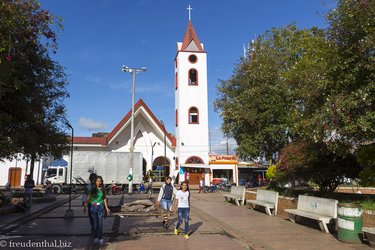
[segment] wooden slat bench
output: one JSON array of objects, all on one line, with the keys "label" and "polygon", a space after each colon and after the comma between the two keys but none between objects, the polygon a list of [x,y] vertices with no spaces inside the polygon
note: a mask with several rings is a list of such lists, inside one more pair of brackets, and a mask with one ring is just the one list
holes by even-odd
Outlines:
[{"label": "wooden slat bench", "polygon": [[322,231],[329,233],[327,225],[333,220],[337,220],[337,205],[338,201],[333,199],[329,199],[316,197],[311,196],[299,195],[297,209],[284,209],[289,215],[290,221],[295,222],[297,216],[304,217],[319,221],[319,224]]},{"label": "wooden slat bench", "polygon": [[[273,215],[277,215],[278,196],[278,192],[265,190],[261,189],[257,189],[256,198],[256,200],[246,200],[246,203],[250,203],[252,209],[252,205],[260,206],[265,207],[266,213],[271,216],[273,214]],[[272,214],[271,211],[272,208],[273,212]]]},{"label": "wooden slat bench", "polygon": [[245,201],[245,187],[241,186],[233,186],[231,187],[231,191],[229,194],[225,194],[223,195],[227,201],[234,200],[235,202],[238,206],[243,205],[244,205]]}]

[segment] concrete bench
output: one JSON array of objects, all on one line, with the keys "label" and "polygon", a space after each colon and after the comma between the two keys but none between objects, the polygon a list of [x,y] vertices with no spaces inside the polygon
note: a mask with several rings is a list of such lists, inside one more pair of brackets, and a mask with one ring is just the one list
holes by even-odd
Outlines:
[{"label": "concrete bench", "polygon": [[337,205],[338,201],[333,199],[329,199],[309,196],[299,195],[297,209],[284,209],[289,215],[289,220],[295,224],[296,216],[304,217],[319,221],[319,224],[322,231],[329,233],[327,225],[333,220],[337,220]]},{"label": "concrete bench", "polygon": [[266,213],[271,216],[272,215],[271,210],[272,208],[273,212],[273,215],[277,215],[278,196],[278,192],[265,190],[261,189],[258,189],[256,195],[256,200],[246,200],[246,203],[250,203],[252,209],[252,205],[260,206],[265,207]]},{"label": "concrete bench", "polygon": [[362,230],[364,235],[364,239],[367,239],[369,241],[369,245],[372,247],[375,247],[375,227],[362,227]]},{"label": "concrete bench", "polygon": [[234,200],[237,205],[240,206],[240,205],[244,205],[245,201],[245,187],[241,186],[232,186],[229,194],[225,194],[223,195],[227,201],[232,200]]}]

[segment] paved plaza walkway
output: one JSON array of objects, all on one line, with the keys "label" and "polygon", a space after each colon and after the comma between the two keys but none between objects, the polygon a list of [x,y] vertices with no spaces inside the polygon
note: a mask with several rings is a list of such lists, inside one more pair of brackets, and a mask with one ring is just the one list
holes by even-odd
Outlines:
[{"label": "paved plaza walkway", "polygon": [[[261,212],[249,210],[246,206],[240,207],[225,202],[222,194],[204,194],[192,193],[191,204],[192,205],[190,226],[191,232],[189,240],[184,239],[182,235],[174,236],[172,226],[167,230],[161,227],[161,218],[154,216],[124,216],[112,215],[104,219],[104,238],[107,245],[100,247],[92,243],[93,239],[90,232],[87,215],[83,214],[81,204],[80,197],[76,197],[72,202],[72,207],[75,212],[74,218],[66,219],[64,215],[68,205],[66,201],[67,196],[59,196],[58,201],[53,204],[49,203],[40,204],[29,214],[21,214],[0,217],[0,247],[6,244],[5,249],[25,249],[14,247],[17,242],[40,244],[44,243],[44,247],[35,249],[52,249],[51,244],[57,244],[61,249],[65,246],[75,249],[186,249],[300,249],[338,249],[342,250],[357,249],[372,249],[366,245],[353,245],[340,242],[332,235],[323,233],[316,229],[293,223],[278,217],[271,217]],[[120,195],[116,196],[110,195],[109,200],[110,205],[117,205],[123,202],[127,202],[148,197],[144,195]],[[176,225],[176,217],[172,217],[172,224]],[[43,212],[38,214],[38,209]]]}]

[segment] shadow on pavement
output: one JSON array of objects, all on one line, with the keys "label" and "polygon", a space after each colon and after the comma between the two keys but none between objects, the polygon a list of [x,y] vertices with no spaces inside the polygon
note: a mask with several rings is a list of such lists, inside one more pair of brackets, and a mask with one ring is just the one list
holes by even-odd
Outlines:
[{"label": "shadow on pavement", "polygon": [[204,222],[199,222],[195,223],[191,225],[190,226],[190,230],[191,230],[189,234],[189,235],[193,235],[199,228],[203,223]]}]

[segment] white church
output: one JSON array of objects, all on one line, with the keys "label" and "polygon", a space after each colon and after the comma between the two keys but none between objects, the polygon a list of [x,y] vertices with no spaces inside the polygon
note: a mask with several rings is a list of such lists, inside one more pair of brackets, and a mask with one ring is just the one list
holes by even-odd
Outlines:
[{"label": "white church", "polygon": [[[231,183],[238,183],[237,157],[233,155],[211,155],[209,144],[208,109],[207,53],[199,40],[189,16],[187,28],[182,42],[177,42],[177,52],[174,63],[175,73],[175,136],[168,132],[163,125],[142,99],[138,100],[134,107],[134,151],[143,153],[143,172],[144,176],[151,171],[155,171],[158,166],[162,166],[163,176],[176,176],[179,182],[186,180],[191,184],[196,185],[202,177],[206,184],[211,183],[214,178],[226,177]],[[73,137],[73,146],[75,151],[100,151],[129,152],[131,141],[131,109],[110,133],[97,133],[90,137]]]}]

